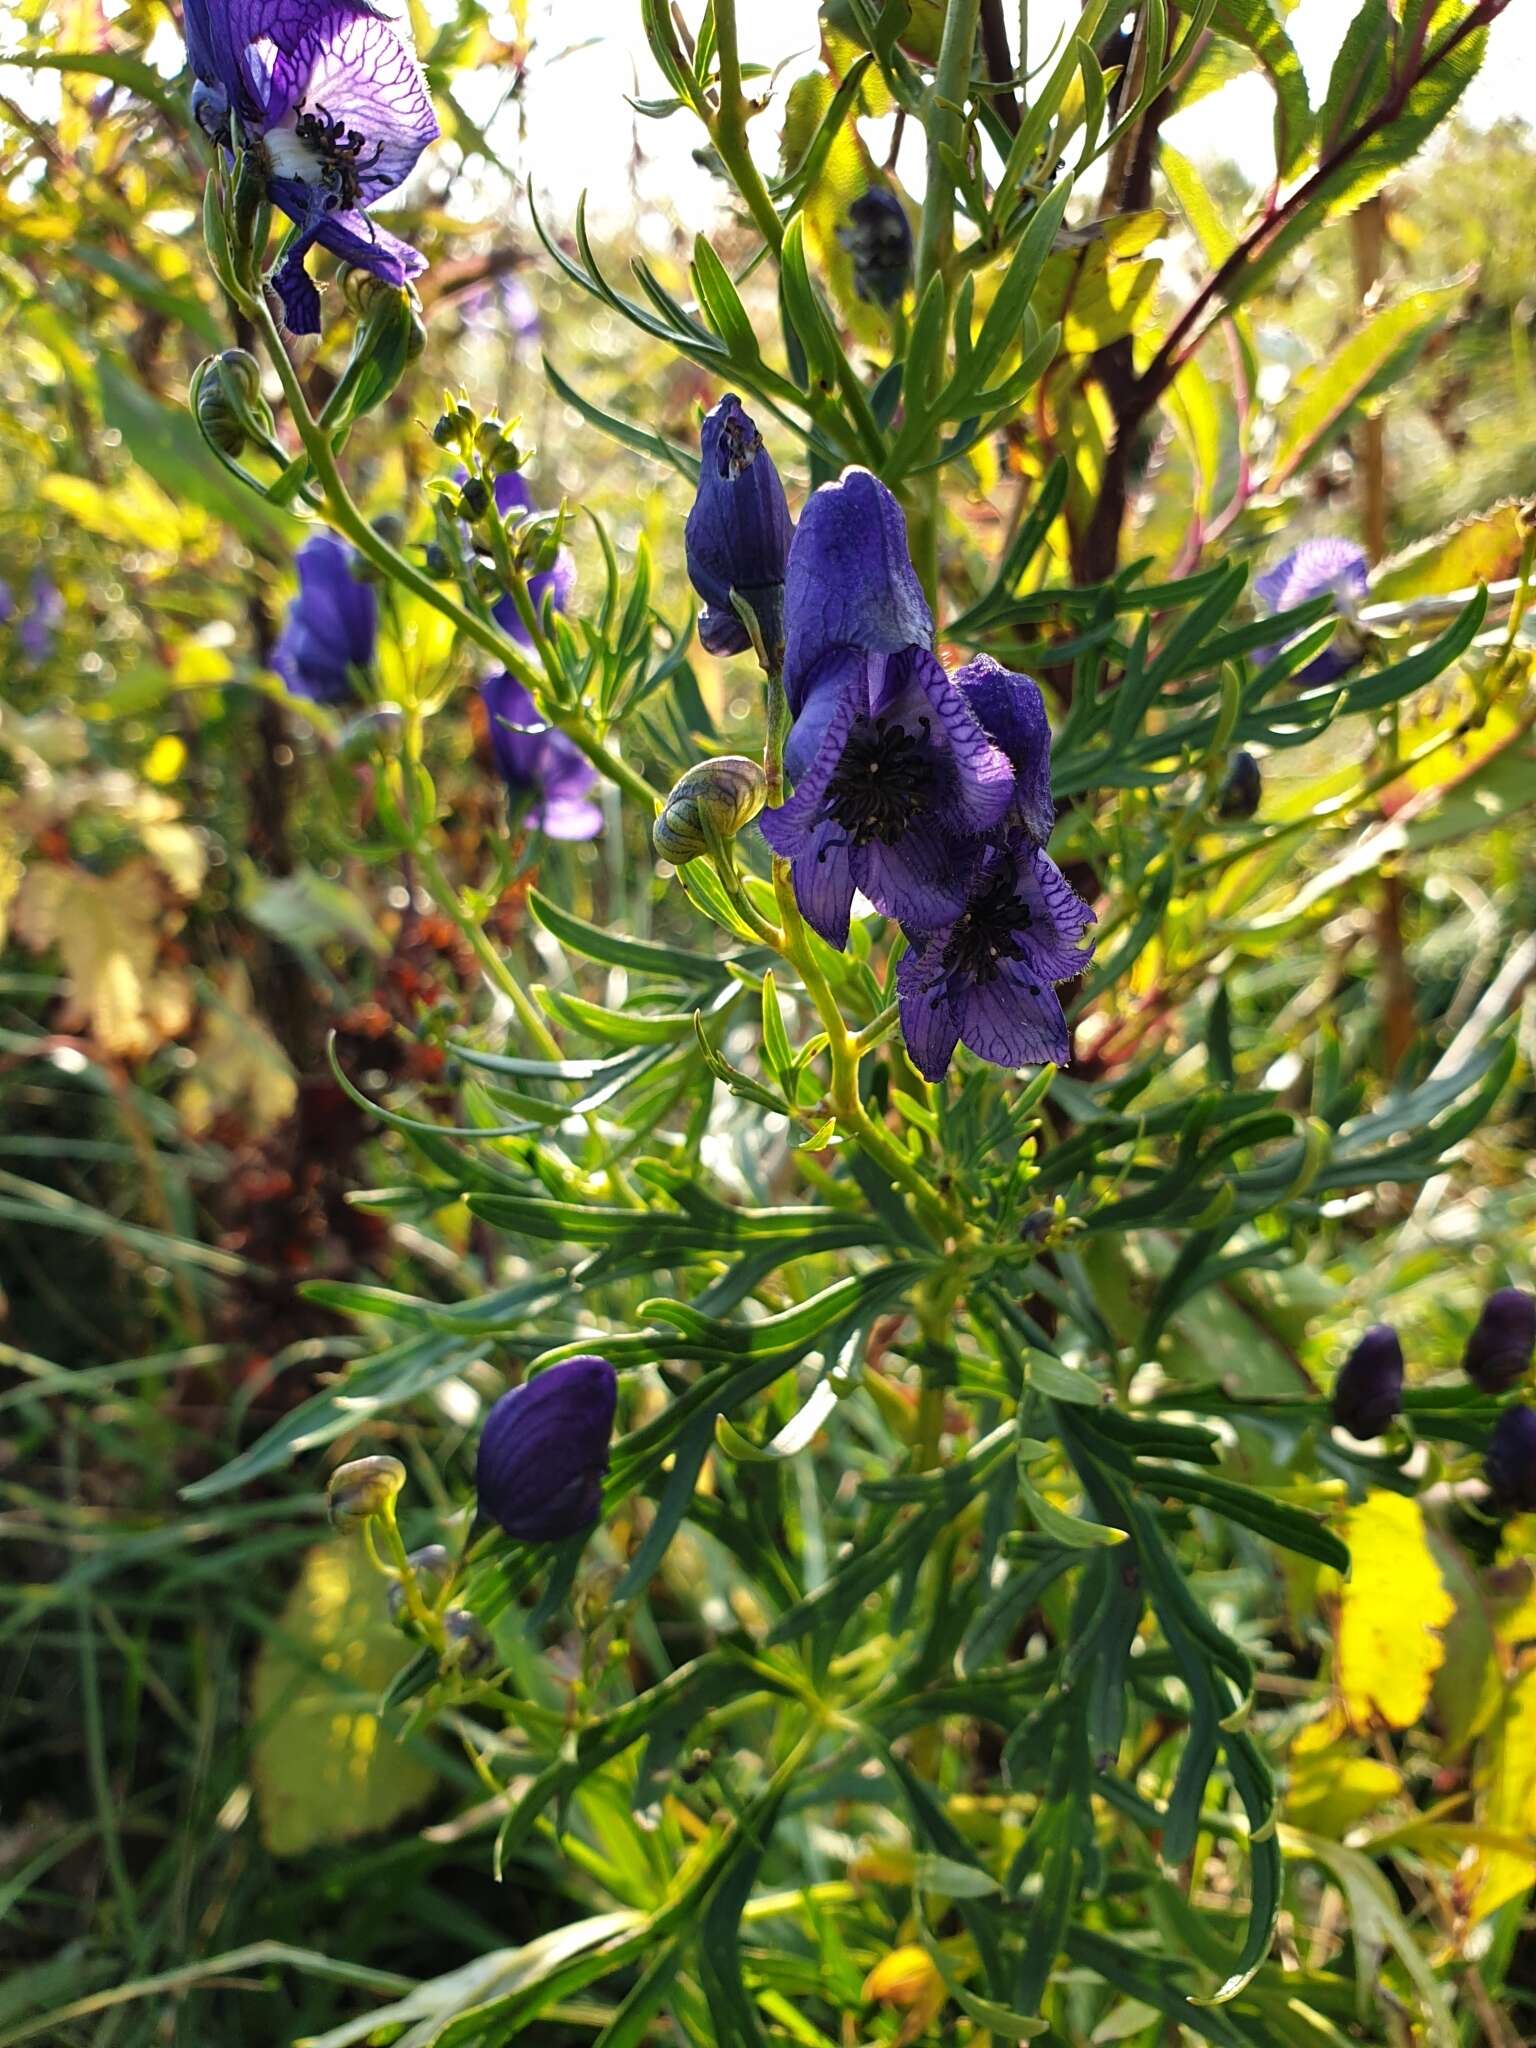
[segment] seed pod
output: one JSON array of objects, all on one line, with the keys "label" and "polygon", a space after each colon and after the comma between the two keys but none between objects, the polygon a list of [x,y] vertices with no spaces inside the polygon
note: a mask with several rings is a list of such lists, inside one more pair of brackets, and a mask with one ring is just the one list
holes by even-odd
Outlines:
[{"label": "seed pod", "polygon": [[1404,1360],[1400,1342],[1393,1327],[1384,1324],[1371,1327],[1355,1346],[1335,1382],[1332,1410],[1334,1423],[1362,1442],[1380,1436],[1400,1409],[1404,1374]]},{"label": "seed pod", "polygon": [[766,796],[766,781],[760,765],[745,756],[723,756],[696,764],[674,785],[652,829],[653,844],[659,856],[677,865],[710,852],[711,832],[718,843],[732,840],[761,810]]},{"label": "seed pod", "polygon": [[1524,1512],[1536,1511],[1536,1409],[1522,1404],[1506,1409],[1495,1426],[1485,1456],[1485,1474],[1495,1499],[1503,1507]]},{"label": "seed pod", "polygon": [[399,1459],[389,1455],[374,1455],[351,1461],[337,1468],[331,1475],[326,1487],[329,1515],[333,1526],[343,1528],[359,1525],[388,1508],[402,1489],[406,1476],[405,1468]]},{"label": "seed pod", "polygon": [[439,1667],[442,1672],[456,1671],[466,1677],[482,1669],[494,1658],[494,1645],[484,1626],[470,1610],[456,1608],[448,1611],[443,1618],[445,1645]]},{"label": "seed pod", "polygon": [[[407,1560],[424,1598],[431,1604],[436,1594],[446,1582],[452,1570],[452,1560],[446,1547],[440,1544],[430,1544],[410,1553]],[[406,1609],[405,1588],[398,1580],[389,1586],[387,1598],[391,1621],[400,1622]]]},{"label": "seed pod", "polygon": [[1516,1288],[1504,1288],[1492,1293],[1484,1303],[1478,1321],[1468,1340],[1462,1359],[1463,1368],[1475,1385],[1487,1393],[1503,1393],[1515,1385],[1529,1372],[1536,1347],[1536,1296]]},{"label": "seed pod", "polygon": [[1262,776],[1259,762],[1247,750],[1237,750],[1231,755],[1224,778],[1217,795],[1216,810],[1219,818],[1236,820],[1252,818],[1257,812],[1262,794]]}]

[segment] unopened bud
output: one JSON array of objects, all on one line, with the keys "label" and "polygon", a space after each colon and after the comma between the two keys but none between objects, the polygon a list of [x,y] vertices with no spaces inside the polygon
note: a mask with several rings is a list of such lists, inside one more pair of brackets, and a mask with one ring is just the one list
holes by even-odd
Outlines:
[{"label": "unopened bud", "polygon": [[1332,1400],[1332,1421],[1362,1442],[1381,1436],[1401,1408],[1405,1363],[1400,1342],[1393,1327],[1383,1324],[1368,1329],[1351,1352],[1336,1380]]},{"label": "unopened bud", "polygon": [[[440,1544],[430,1544],[410,1553],[407,1560],[422,1596],[430,1607],[452,1573],[452,1560],[446,1547]],[[390,1585],[388,1592],[388,1608],[391,1620],[400,1622],[406,1608],[406,1597],[404,1585],[397,1581]]]},{"label": "unopened bud", "polygon": [[1485,1393],[1504,1393],[1528,1374],[1536,1347],[1536,1297],[1518,1288],[1503,1288],[1488,1296],[1464,1351],[1462,1365],[1469,1378]]},{"label": "unopened bud", "polygon": [[390,1455],[374,1455],[351,1461],[337,1468],[331,1475],[326,1488],[329,1516],[334,1527],[342,1528],[360,1525],[390,1507],[405,1483],[406,1471],[400,1460]]},{"label": "unopened bud", "polygon": [[245,351],[232,349],[206,361],[198,370],[194,388],[194,413],[200,430],[213,448],[232,458],[238,457],[254,432],[269,435],[274,431],[271,415],[262,396],[260,369],[255,359]]},{"label": "unopened bud", "polygon": [[1256,814],[1262,795],[1262,777],[1260,765],[1253,755],[1245,750],[1237,750],[1230,757],[1225,775],[1217,795],[1216,810],[1219,818],[1234,820],[1248,819]]},{"label": "unopened bud", "polygon": [[710,852],[713,845],[733,839],[761,810],[766,796],[766,780],[759,764],[743,756],[724,756],[696,764],[674,785],[652,829],[653,846],[661,857],[677,865]]},{"label": "unopened bud", "polygon": [[488,1632],[475,1615],[468,1610],[455,1608],[448,1611],[443,1618],[445,1645],[438,1668],[445,1673],[454,1671],[468,1677],[485,1667],[494,1657],[494,1647]]},{"label": "unopened bud", "polygon": [[460,489],[459,512],[461,517],[472,525],[485,516],[492,502],[490,488],[479,477],[469,477]]}]

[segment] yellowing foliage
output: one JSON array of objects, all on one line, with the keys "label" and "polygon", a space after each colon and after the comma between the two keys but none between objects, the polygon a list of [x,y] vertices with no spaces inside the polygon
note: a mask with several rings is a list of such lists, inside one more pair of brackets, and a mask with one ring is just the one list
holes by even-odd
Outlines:
[{"label": "yellowing foliage", "polygon": [[37,953],[56,947],[69,984],[64,1028],[88,1032],[105,1052],[141,1058],[184,1029],[191,1016],[191,991],[183,975],[158,967],[162,936],[173,919],[156,866],[138,857],[104,878],[69,864],[43,861],[29,869],[15,903],[14,926],[19,939]]},{"label": "yellowing foliage", "polygon": [[1340,1589],[1336,1634],[1336,1681],[1344,1713],[1352,1726],[1363,1731],[1380,1722],[1395,1729],[1413,1725],[1423,1713],[1433,1676],[1445,1658],[1445,1647],[1438,1632],[1455,1609],[1427,1540],[1422,1512],[1415,1499],[1379,1490],[1349,1513],[1346,1537],[1353,1558],[1351,1574]]},{"label": "yellowing foliage", "polygon": [[1486,1918],[1509,1900],[1522,1896],[1536,1881],[1536,1662],[1527,1663],[1506,1692],[1503,1708],[1480,1748],[1474,1776],[1479,1826],[1487,1835],[1469,1850],[1456,1877],[1456,1900],[1469,1925]]},{"label": "yellowing foliage", "polygon": [[207,1130],[220,1110],[239,1108],[248,1127],[258,1135],[287,1118],[297,1101],[297,1086],[287,1057],[255,1012],[250,981],[243,967],[235,964],[220,977],[217,998],[205,1007],[197,1050],[197,1066],[177,1092],[176,1105],[185,1128],[195,1136]]},{"label": "yellowing foliage", "polygon": [[251,1686],[251,1721],[259,1731],[251,1758],[261,1832],[267,1848],[277,1855],[298,1855],[319,1843],[343,1841],[390,1825],[425,1796],[434,1781],[433,1771],[383,1729],[371,1705],[412,1650],[387,1619],[383,1582],[367,1563],[359,1545],[351,1541],[322,1544],[311,1550],[275,1632],[265,1638],[254,1667]]}]

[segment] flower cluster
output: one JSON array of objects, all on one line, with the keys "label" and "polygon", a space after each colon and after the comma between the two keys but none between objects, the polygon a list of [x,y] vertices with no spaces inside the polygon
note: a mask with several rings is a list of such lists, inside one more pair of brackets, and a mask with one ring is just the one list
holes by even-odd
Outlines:
[{"label": "flower cluster", "polygon": [[266,193],[296,226],[272,278],[289,329],[297,335],[319,331],[320,297],[305,269],[306,254],[316,244],[392,286],[403,287],[426,266],[421,253],[373,221],[367,209],[402,183],[439,131],[426,85],[414,54],[392,26],[356,0],[186,0],[185,25],[189,62],[196,81],[192,110],[206,133],[226,147],[242,146],[260,169]]},{"label": "flower cluster", "polygon": [[904,518],[891,492],[867,471],[853,469],[811,495],[794,535],[786,571],[784,688],[793,721],[785,756],[794,794],[759,821],[771,849],[790,862],[797,901],[809,924],[833,946],[846,946],[855,894],[901,924],[908,945],[896,972],[901,1020],[909,1054],[926,1079],[942,1078],[959,1043],[1001,1067],[1069,1058],[1068,1032],[1054,985],[1079,974],[1092,952],[1083,937],[1094,916],[1043,850],[1053,822],[1049,727],[1038,686],[983,655],[950,676],[932,652],[933,622],[909,556]]}]

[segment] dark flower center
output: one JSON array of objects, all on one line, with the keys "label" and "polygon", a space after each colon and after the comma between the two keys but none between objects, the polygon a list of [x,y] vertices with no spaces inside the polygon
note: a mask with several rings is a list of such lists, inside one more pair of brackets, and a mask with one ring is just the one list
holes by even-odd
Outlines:
[{"label": "dark flower center", "polygon": [[361,174],[376,164],[382,152],[382,142],[375,142],[367,158],[363,154],[368,145],[366,136],[319,106],[310,111],[301,104],[295,122],[296,138],[320,157],[323,181],[335,208],[355,208],[361,195]]},{"label": "dark flower center", "polygon": [[993,879],[954,925],[941,957],[946,974],[983,987],[995,978],[1004,963],[1022,957],[1021,939],[1033,923],[1029,906],[1016,891],[1012,875],[1006,872]]},{"label": "dark flower center", "polygon": [[823,811],[848,833],[854,847],[877,841],[890,846],[900,839],[920,812],[928,808],[933,796],[934,760],[928,741],[930,721],[921,718],[918,733],[909,733],[898,723],[880,723],[863,715],[855,722],[827,791]]}]

